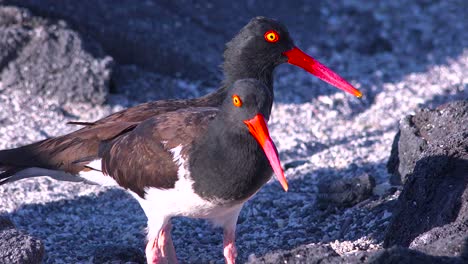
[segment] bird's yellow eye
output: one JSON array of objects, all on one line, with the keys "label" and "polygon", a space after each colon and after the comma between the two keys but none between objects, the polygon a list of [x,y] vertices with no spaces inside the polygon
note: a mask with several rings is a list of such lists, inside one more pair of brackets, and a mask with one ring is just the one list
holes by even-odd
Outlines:
[{"label": "bird's yellow eye", "polygon": [[239,96],[235,94],[235,95],[232,96],[233,104],[233,105],[237,107],[241,107],[242,106],[242,102]]},{"label": "bird's yellow eye", "polygon": [[279,41],[279,36],[277,32],[273,30],[271,30],[267,31],[264,35],[264,37],[267,42],[274,43],[278,41]]}]

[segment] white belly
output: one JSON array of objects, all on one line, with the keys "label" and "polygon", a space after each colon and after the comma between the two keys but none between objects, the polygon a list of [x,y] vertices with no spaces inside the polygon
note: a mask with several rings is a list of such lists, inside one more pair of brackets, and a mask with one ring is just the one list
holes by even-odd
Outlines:
[{"label": "white belly", "polygon": [[[222,226],[236,218],[242,207],[243,202],[232,203],[227,201],[217,200],[210,201],[202,198],[194,192],[193,185],[193,181],[189,178],[189,174],[184,165],[184,161],[179,155],[175,155],[179,164],[178,179],[173,189],[161,189],[153,187],[149,187],[145,188],[144,199],[131,190],[127,190],[139,203],[148,218],[149,230],[149,235],[151,236],[152,231],[159,232],[159,227],[162,226],[174,216],[181,216],[193,218],[209,219],[215,225]],[[106,186],[119,186],[113,178],[101,172],[101,160],[95,160],[86,166],[95,169],[85,172],[81,172],[79,175],[87,181]]]}]

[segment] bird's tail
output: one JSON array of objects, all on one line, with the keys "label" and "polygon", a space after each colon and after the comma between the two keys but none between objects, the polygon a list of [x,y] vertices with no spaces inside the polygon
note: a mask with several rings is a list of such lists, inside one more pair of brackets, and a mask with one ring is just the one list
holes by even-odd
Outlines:
[{"label": "bird's tail", "polygon": [[1,170],[0,177],[0,185],[2,185],[8,182],[9,182],[10,178],[18,172],[17,170],[11,169],[6,169],[6,170],[0,167],[0,172]]},{"label": "bird's tail", "polygon": [[15,166],[11,164],[9,166],[8,158],[10,155],[12,150],[3,150],[1,151],[0,152],[0,185],[7,183],[12,176],[21,170],[18,166]]},{"label": "bird's tail", "polygon": [[53,168],[51,161],[47,156],[50,154],[41,150],[41,145],[48,142],[45,140],[28,145],[12,149],[2,150],[0,152],[0,185],[11,182],[27,178],[43,176],[50,176],[54,178],[71,181],[77,181],[78,179],[70,174]]},{"label": "bird's tail", "polygon": [[49,176],[57,180],[72,181],[82,181],[77,175],[87,168],[88,163],[99,158],[98,151],[101,143],[110,140],[123,133],[129,132],[139,124],[135,122],[113,122],[108,124],[104,124],[98,127],[94,127],[94,123],[78,122],[73,123],[78,124],[86,126],[86,127],[66,135],[47,139],[17,148],[4,150],[0,150],[0,185],[9,182],[16,181],[21,179],[42,176]]}]

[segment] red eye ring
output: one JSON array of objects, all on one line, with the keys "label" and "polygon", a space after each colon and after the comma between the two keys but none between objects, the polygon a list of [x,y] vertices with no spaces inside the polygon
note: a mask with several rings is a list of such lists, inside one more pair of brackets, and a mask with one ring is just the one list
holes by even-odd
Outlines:
[{"label": "red eye ring", "polygon": [[272,30],[267,31],[264,35],[264,37],[267,42],[274,43],[279,41],[279,35],[276,31]]},{"label": "red eye ring", "polygon": [[233,103],[233,105],[237,107],[241,107],[242,105],[242,101],[238,95],[236,94],[235,93],[232,97]]}]

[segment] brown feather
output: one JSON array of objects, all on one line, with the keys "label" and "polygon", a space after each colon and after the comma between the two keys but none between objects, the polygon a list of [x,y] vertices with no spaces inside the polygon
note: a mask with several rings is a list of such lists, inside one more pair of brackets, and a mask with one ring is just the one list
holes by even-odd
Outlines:
[{"label": "brown feather", "polygon": [[0,166],[4,167],[19,168],[38,167],[57,170],[62,170],[70,173],[75,174],[82,170],[85,164],[74,162],[85,158],[89,159],[93,157],[98,158],[98,151],[100,143],[114,138],[134,128],[138,123],[120,122],[115,122],[111,123],[107,123],[91,129],[82,129],[66,135],[44,140],[28,145],[13,149],[0,151]]},{"label": "brown feather", "polygon": [[[104,173],[113,177],[121,187],[127,188],[144,197],[146,187],[153,187],[165,189],[173,187],[178,178],[178,166],[175,161],[171,149],[181,146],[188,146],[199,137],[203,136],[205,132],[209,121],[213,119],[217,112],[217,109],[211,108],[197,108],[196,111],[186,109],[155,116],[141,123],[133,130],[101,145],[99,154],[102,158],[102,167]],[[183,150],[188,152],[188,147]]]}]

